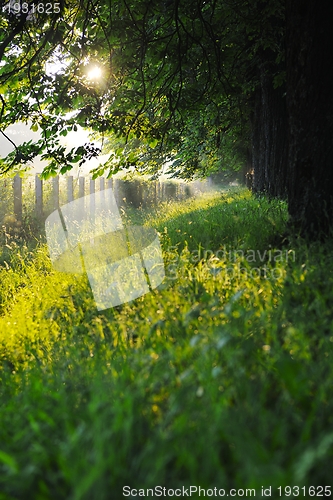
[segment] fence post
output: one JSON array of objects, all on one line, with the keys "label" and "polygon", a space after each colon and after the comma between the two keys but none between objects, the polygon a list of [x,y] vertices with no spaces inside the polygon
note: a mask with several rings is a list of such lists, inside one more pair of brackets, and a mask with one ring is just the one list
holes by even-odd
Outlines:
[{"label": "fence post", "polygon": [[91,179],[90,180],[90,194],[94,194],[95,192],[95,180]]},{"label": "fence post", "polygon": [[41,180],[38,174],[35,177],[35,184],[36,204],[36,216],[38,217],[42,217],[43,211],[43,202],[42,183],[42,178]]},{"label": "fence post", "polygon": [[[94,196],[90,196],[90,216],[92,221],[94,221],[95,215],[95,198]],[[91,179],[90,180],[90,195],[93,195],[95,192],[95,180]]]},{"label": "fence post", "polygon": [[119,179],[114,179],[113,182],[113,191],[115,200],[118,207],[120,207],[121,204],[119,192]]},{"label": "fence post", "polygon": [[53,209],[58,209],[59,207],[59,176],[57,176],[52,179],[53,201]]},{"label": "fence post", "polygon": [[107,181],[107,189],[112,189],[113,185],[113,179],[111,178],[110,177]]},{"label": "fence post", "polygon": [[18,220],[22,219],[22,179],[17,173],[14,178],[14,182],[13,186],[14,192],[14,213],[16,217]]},{"label": "fence post", "polygon": [[79,198],[83,197],[85,193],[85,178],[81,176],[79,178]]},{"label": "fence post", "polygon": [[68,176],[67,179],[67,202],[69,203],[73,201],[74,199],[73,181],[73,176]]}]

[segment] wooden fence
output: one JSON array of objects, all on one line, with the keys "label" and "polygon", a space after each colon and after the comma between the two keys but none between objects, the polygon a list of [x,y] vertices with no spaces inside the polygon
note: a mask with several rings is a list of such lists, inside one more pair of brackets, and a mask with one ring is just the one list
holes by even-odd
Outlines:
[{"label": "wooden fence", "polygon": [[[95,193],[96,190],[101,190],[108,189],[113,187],[113,180],[101,177],[96,180],[85,178],[87,177],[79,177],[75,182],[78,186],[77,197],[81,197],[87,194]],[[19,175],[15,175],[13,182],[14,212],[17,219],[21,219],[22,217],[23,196],[22,183],[22,179]],[[35,175],[34,180],[35,213],[37,217],[42,217],[44,214],[44,200],[43,193],[44,181],[37,175]],[[53,210],[59,208],[59,202],[60,184],[58,176],[45,182],[52,182],[51,195],[51,203]],[[74,192],[74,176],[67,176],[66,178],[62,178],[66,184],[66,198],[65,202],[68,203],[75,199]]]},{"label": "wooden fence", "polygon": [[109,179],[101,176],[95,180],[82,176],[59,176],[43,181],[38,174],[22,179],[18,174],[12,179],[0,179],[0,219],[5,214],[15,214],[16,219],[22,219],[22,214],[26,212],[27,206],[29,205],[28,213],[35,211],[35,215],[39,218],[47,217],[52,211],[73,200],[98,191],[112,188],[118,206],[126,207],[128,201],[134,207],[147,206],[169,200],[180,201],[201,192],[209,191],[213,186],[212,178],[208,178],[203,184],[200,180],[189,183],[154,180],[147,182],[136,181],[129,183],[133,186],[140,183],[142,188],[138,188],[136,192],[131,189],[126,189],[125,185],[127,181],[121,178]]},{"label": "wooden fence", "polygon": [[[51,212],[59,207],[76,199],[102,190],[112,188],[118,207],[125,207],[129,201],[134,207],[145,206],[171,199],[180,200],[192,195],[192,188],[182,183],[175,183],[156,180],[145,183],[139,181],[129,182],[119,178],[111,179],[100,177],[93,181],[90,177],[59,176],[43,181],[38,174],[24,179],[17,175],[11,180],[6,179],[0,182],[0,203],[3,207],[0,211],[9,214],[14,213],[17,220],[21,220],[28,204],[30,214],[33,209],[37,218],[47,217]],[[1,199],[1,193],[6,192],[6,198]],[[1,190],[1,186],[5,187],[5,191]]]}]

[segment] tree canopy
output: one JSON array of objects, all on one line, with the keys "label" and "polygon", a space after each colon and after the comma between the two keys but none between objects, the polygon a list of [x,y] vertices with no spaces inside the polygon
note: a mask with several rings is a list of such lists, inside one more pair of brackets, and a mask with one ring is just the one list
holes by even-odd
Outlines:
[{"label": "tree canopy", "polygon": [[[98,153],[93,147],[79,147],[68,153],[58,143],[56,136],[65,134],[79,124],[91,128],[102,135],[112,132],[120,140],[108,164],[111,170],[134,163],[143,170],[147,165],[158,168],[165,159],[172,157],[174,173],[189,177],[208,166],[221,165],[235,150],[235,143],[245,143],[248,132],[247,120],[248,96],[252,83],[253,54],[262,46],[276,43],[267,32],[262,43],[256,37],[265,24],[265,17],[273,15],[281,8],[279,2],[258,12],[248,7],[246,2],[204,1],[200,0],[159,2],[143,1],[100,1],[84,0],[79,3],[71,1],[45,5],[45,9],[33,8],[34,4],[23,2],[2,2],[1,71],[2,133],[7,126],[20,120],[31,122],[34,129],[41,128],[43,138],[35,145],[29,144],[18,147],[6,162],[7,166],[33,159],[34,155],[41,154],[51,162],[45,172],[66,171],[74,163]],[[58,60],[61,65],[56,76],[46,72],[47,61]],[[100,79],[89,78],[89,68],[95,65],[101,69]]]}]

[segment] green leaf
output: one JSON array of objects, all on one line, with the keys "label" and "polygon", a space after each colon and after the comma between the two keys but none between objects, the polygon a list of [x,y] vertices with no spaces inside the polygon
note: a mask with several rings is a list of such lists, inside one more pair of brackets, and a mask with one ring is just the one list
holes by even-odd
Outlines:
[{"label": "green leaf", "polygon": [[7,466],[10,471],[16,473],[18,472],[18,466],[16,460],[12,456],[1,450],[0,451],[0,462]]}]

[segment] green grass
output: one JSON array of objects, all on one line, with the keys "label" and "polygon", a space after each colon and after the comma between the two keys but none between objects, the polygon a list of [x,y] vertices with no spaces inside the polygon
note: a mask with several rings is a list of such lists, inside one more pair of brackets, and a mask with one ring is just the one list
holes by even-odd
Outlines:
[{"label": "green grass", "polygon": [[275,488],[295,485],[302,487],[330,485],[333,453],[333,297],[332,242],[311,245],[295,237],[281,245],[286,229],[287,215],[285,203],[254,197],[247,191],[239,190],[229,193],[216,194],[180,203],[163,204],[153,211],[127,212],[130,222],[150,224],[160,232],[167,277],[160,288],[128,304],[97,313],[87,279],[53,271],[43,240],[30,242],[8,234],[1,257],[0,280],[1,313],[0,322],[0,499],[49,500],[98,500],[123,498],[122,489],[125,484],[138,489],[161,485],[173,489],[195,485],[205,488],[256,488],[256,497],[260,497],[262,486],[273,488],[272,498],[287,498]]}]

